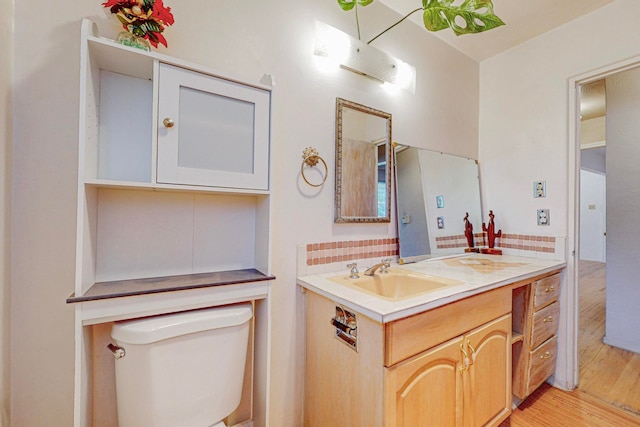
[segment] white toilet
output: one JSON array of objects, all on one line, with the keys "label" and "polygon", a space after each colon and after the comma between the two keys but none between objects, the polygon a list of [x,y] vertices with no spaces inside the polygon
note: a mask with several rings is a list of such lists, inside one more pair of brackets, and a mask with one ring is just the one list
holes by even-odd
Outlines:
[{"label": "white toilet", "polygon": [[117,401],[119,427],[205,427],[210,426],[225,427],[223,420],[237,408],[241,399],[249,332],[249,322],[252,316],[251,303],[207,309],[119,322],[113,325],[111,336],[125,352],[124,357],[117,359],[115,365]]}]

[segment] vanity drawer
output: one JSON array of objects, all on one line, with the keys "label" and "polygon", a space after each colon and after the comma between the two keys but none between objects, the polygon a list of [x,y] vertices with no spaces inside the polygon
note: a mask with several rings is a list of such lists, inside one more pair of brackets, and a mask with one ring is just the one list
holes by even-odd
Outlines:
[{"label": "vanity drawer", "polygon": [[547,305],[550,302],[558,298],[560,289],[560,273],[534,281],[534,309]]},{"label": "vanity drawer", "polygon": [[554,336],[530,353],[530,362],[527,389],[527,395],[529,394],[538,387],[548,378],[554,374],[557,354],[557,337]]},{"label": "vanity drawer", "polygon": [[556,334],[558,327],[559,304],[556,300],[555,302],[534,313],[533,317],[531,339],[531,348],[536,348],[545,341]]},{"label": "vanity drawer", "polygon": [[385,324],[385,366],[389,367],[399,362],[465,333],[470,330],[470,325],[481,325],[511,312],[511,288],[503,287],[467,298],[406,318]]}]

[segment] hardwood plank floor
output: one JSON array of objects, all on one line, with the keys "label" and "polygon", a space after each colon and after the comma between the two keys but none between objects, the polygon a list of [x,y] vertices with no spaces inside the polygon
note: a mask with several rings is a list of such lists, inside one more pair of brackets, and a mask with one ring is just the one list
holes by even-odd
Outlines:
[{"label": "hardwood plank floor", "polygon": [[531,395],[517,408],[513,412],[509,418],[500,425],[500,427],[633,427],[640,426],[640,417],[631,413],[608,404],[599,399],[578,390],[567,392],[552,387],[545,383]]},{"label": "hardwood plank floor", "polygon": [[580,272],[580,303],[579,357],[580,367],[580,379],[578,389],[583,392],[619,407],[640,415],[640,355],[607,345],[602,342],[605,332],[605,291],[606,285],[605,270],[606,264],[592,261],[581,261],[579,266]]},{"label": "hardwood plank floor", "polygon": [[500,427],[576,427],[580,426],[607,427],[621,427],[640,426],[640,355],[603,344],[605,317],[605,264],[596,262],[580,261],[580,318],[579,343],[580,383],[578,389],[571,392],[559,390],[545,383],[522,403]]}]

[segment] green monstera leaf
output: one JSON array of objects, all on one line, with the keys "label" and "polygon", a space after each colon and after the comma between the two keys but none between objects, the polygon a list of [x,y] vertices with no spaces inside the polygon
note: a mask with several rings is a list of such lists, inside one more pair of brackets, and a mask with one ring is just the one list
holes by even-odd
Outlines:
[{"label": "green monstera leaf", "polygon": [[337,0],[339,5],[344,11],[348,11],[352,9],[357,5],[364,7],[372,3],[375,0]]},{"label": "green monstera leaf", "polygon": [[[439,31],[450,27],[456,35],[471,34],[490,30],[506,24],[493,13],[493,5],[491,0],[465,0],[461,5],[457,6],[453,5],[454,0],[422,0],[423,6],[423,19],[425,28],[430,31]],[[458,25],[455,18],[462,18],[465,22],[464,26]]]}]

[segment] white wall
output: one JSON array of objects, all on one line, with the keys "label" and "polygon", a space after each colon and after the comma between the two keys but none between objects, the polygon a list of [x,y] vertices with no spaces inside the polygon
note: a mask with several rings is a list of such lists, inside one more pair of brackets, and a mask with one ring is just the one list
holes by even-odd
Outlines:
[{"label": "white wall", "polygon": [[[640,10],[640,3],[635,0],[618,0],[605,7],[481,63],[480,92],[480,163],[485,209],[493,209],[501,220],[501,227],[511,233],[533,233],[566,236],[568,232],[568,210],[569,179],[568,148],[575,141],[568,141],[568,83],[570,78],[639,54],[640,46],[637,42],[640,31],[636,21]],[[532,184],[533,180],[546,180],[547,199],[532,199]],[[544,228],[536,225],[536,210],[540,208],[550,208],[551,226]],[[560,344],[559,361],[568,357],[561,347],[568,341],[564,325],[565,317],[560,329]],[[567,288],[561,296],[564,317],[568,314],[569,304]],[[564,372],[560,381],[566,380],[572,374]],[[567,243],[568,254],[572,251],[571,241]]]},{"label": "white wall", "polygon": [[[405,92],[390,94],[370,80],[340,69],[331,72],[320,70],[311,54],[315,19],[354,33],[354,15],[343,12],[335,2],[301,1],[240,2],[236,0],[198,1],[166,1],[173,10],[177,23],[165,32],[170,48],[161,51],[205,65],[237,78],[257,82],[264,73],[272,74],[276,83],[273,96],[272,199],[274,206],[273,231],[273,271],[277,278],[273,285],[273,333],[270,405],[271,426],[284,427],[302,425],[303,374],[302,299],[296,287],[296,245],[324,241],[395,236],[395,224],[333,224],[333,170],[335,97],[342,97],[393,114],[393,140],[469,157],[477,158],[478,65],[415,25],[401,25],[377,40],[374,44],[417,66],[418,80],[415,96]],[[73,308],[65,304],[65,298],[73,291],[79,58],[79,22],[82,17],[95,17],[102,33],[112,38],[118,31],[115,18],[106,16],[96,0],[62,0],[54,2],[16,2],[15,123],[13,258],[11,355],[13,360],[11,389],[13,426],[72,426],[73,378]],[[329,164],[329,179],[320,190],[306,186],[300,175],[302,149],[313,145]],[[363,38],[370,37],[399,18],[376,1],[360,12]]]},{"label": "white wall", "polygon": [[11,198],[11,156],[12,128],[11,124],[12,112],[12,95],[11,86],[13,59],[13,0],[0,0],[0,8],[3,12],[0,16],[0,50],[3,58],[0,62],[0,427],[8,425],[9,395],[9,341],[10,307],[10,222]]},{"label": "white wall", "polygon": [[606,175],[593,172],[582,169],[580,173],[580,260],[605,262],[605,238],[604,233],[606,230],[605,224],[606,218]]},{"label": "white wall", "polygon": [[638,224],[638,212],[640,212],[640,180],[640,148],[639,144],[640,124],[637,119],[640,112],[640,68],[635,68],[606,78],[607,100],[607,180],[606,185],[607,203],[607,237],[606,300],[605,343],[640,353],[640,336],[637,332],[637,327],[640,323],[640,313],[637,304],[640,299],[640,288],[638,280],[640,269],[638,262],[640,254],[640,228]]}]

